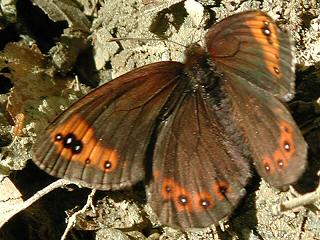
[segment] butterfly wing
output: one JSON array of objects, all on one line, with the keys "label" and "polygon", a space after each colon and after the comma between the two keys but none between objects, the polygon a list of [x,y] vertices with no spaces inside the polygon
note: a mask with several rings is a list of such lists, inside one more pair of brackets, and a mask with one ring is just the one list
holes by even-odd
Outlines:
[{"label": "butterfly wing", "polygon": [[270,94],[258,88],[252,86],[238,75],[232,74],[229,75],[232,79],[227,80],[224,89],[229,97],[234,121],[244,134],[245,141],[248,145],[256,166],[258,173],[268,182],[273,186],[280,188],[295,183],[305,170],[306,165],[307,145],[302,135],[290,113],[280,101]]},{"label": "butterfly wing", "polygon": [[269,92],[280,99],[287,101],[293,97],[295,76],[294,69],[295,60],[293,54],[293,44],[288,34],[281,31],[269,16],[259,11],[250,11],[248,12],[239,13],[226,18],[209,29],[206,35],[206,45],[209,52],[217,65],[217,69],[221,71],[225,76],[231,73],[237,74],[249,82]]},{"label": "butterfly wing", "polygon": [[206,35],[206,42],[209,53],[213,58],[217,68],[222,74],[225,80],[225,87],[224,92],[229,96],[234,122],[242,131],[256,165],[259,174],[275,187],[282,187],[294,183],[303,172],[306,164],[306,144],[299,130],[287,109],[275,97],[287,101],[293,97],[294,89],[294,68],[293,45],[287,33],[281,32],[269,16],[259,11],[251,11],[232,15],[211,28]]},{"label": "butterfly wing", "polygon": [[144,178],[144,161],[148,145],[159,113],[179,82],[177,76],[182,72],[183,64],[175,62],[160,62],[142,67],[120,77],[96,89],[74,104],[54,121],[38,139],[33,148],[33,160],[39,167],[54,176],[69,179],[81,183],[85,186],[104,190],[119,189],[130,186]]},{"label": "butterfly wing", "polygon": [[229,138],[222,129],[217,119],[216,113],[210,104],[205,101],[200,93],[194,94],[189,93],[183,94],[177,102],[171,114],[159,125],[156,144],[154,151],[152,171],[153,178],[149,185],[149,201],[153,209],[164,224],[181,228],[195,228],[206,227],[214,223],[216,224],[224,217],[230,215],[240,199],[246,194],[244,188],[250,176],[249,162],[243,154],[231,142]]}]

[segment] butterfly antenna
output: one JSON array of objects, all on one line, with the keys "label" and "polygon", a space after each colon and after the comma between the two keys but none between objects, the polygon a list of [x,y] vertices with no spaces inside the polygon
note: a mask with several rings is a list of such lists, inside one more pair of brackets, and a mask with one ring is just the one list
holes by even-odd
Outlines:
[{"label": "butterfly antenna", "polygon": [[120,38],[111,38],[107,40],[110,42],[117,42],[129,40],[134,41],[166,41],[172,43],[173,43],[182,47],[186,48],[186,46],[180,43],[167,39],[163,39],[149,38],[136,38],[126,37],[122,37]]}]

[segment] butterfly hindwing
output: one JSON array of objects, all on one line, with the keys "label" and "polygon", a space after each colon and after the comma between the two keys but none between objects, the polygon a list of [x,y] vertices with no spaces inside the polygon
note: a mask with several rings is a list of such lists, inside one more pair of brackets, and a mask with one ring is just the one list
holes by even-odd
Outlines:
[{"label": "butterfly hindwing", "polygon": [[154,152],[152,169],[153,173],[153,179],[150,184],[150,193],[149,202],[161,221],[167,225],[182,228],[193,228],[206,227],[231,214],[238,202],[246,192],[244,188],[250,176],[249,163],[237,147],[233,146],[228,136],[223,133],[215,112],[207,101],[203,97],[200,92],[193,94],[187,94],[179,100],[171,115],[160,124]]},{"label": "butterfly hindwing", "polygon": [[229,97],[233,111],[232,112],[233,118],[236,124],[245,137],[245,141],[248,145],[253,159],[258,172],[265,180],[275,187],[281,188],[287,186],[296,182],[305,170],[306,165],[307,145],[302,135],[290,113],[282,103],[272,95],[256,87],[251,85],[243,79],[236,75],[230,75],[232,80],[226,82],[224,89]]}]

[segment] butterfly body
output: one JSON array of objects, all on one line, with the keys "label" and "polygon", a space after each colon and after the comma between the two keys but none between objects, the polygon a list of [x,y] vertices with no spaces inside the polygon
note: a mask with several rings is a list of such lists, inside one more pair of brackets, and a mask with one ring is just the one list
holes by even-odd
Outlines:
[{"label": "butterfly body", "polygon": [[291,42],[287,34],[280,31],[270,17],[260,11],[251,11],[234,15],[211,27],[206,36],[206,48],[193,44],[186,49],[186,59],[184,63],[170,61],[156,63],[144,66],[119,77],[93,91],[74,104],[57,118],[39,138],[33,149],[33,159],[38,166],[54,176],[67,178],[81,183],[86,186],[106,190],[114,190],[126,188],[144,180],[148,186],[148,201],[162,222],[168,225],[180,228],[206,227],[230,215],[245,193],[245,187],[251,175],[251,165],[254,164],[259,174],[272,185],[278,188],[283,188],[295,182],[304,171],[306,163],[306,144],[290,113],[280,101],[292,98],[294,91],[294,60]]}]

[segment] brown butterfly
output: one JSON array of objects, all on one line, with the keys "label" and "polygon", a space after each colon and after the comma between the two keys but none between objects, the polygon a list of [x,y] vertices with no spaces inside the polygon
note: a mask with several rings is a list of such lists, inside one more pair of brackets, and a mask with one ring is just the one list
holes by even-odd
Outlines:
[{"label": "brown butterfly", "polygon": [[144,179],[149,187],[148,201],[162,222],[170,226],[185,228],[204,227],[214,224],[231,213],[245,193],[245,187],[250,177],[250,167],[253,161],[259,174],[274,187],[281,188],[296,182],[305,169],[307,146],[299,130],[287,109],[281,102],[291,100],[294,94],[294,67],[293,44],[287,34],[280,31],[270,17],[259,11],[249,11],[228,17],[210,28],[205,37],[206,49],[197,44],[193,44],[186,49],[186,59],[185,63],[171,61],[159,62],[141,67],[119,77],[96,89],[74,104],[57,118],[40,136],[33,149],[33,160],[42,169],[54,176],[69,179],[80,183],[88,187],[104,190],[115,190],[127,188]]}]

